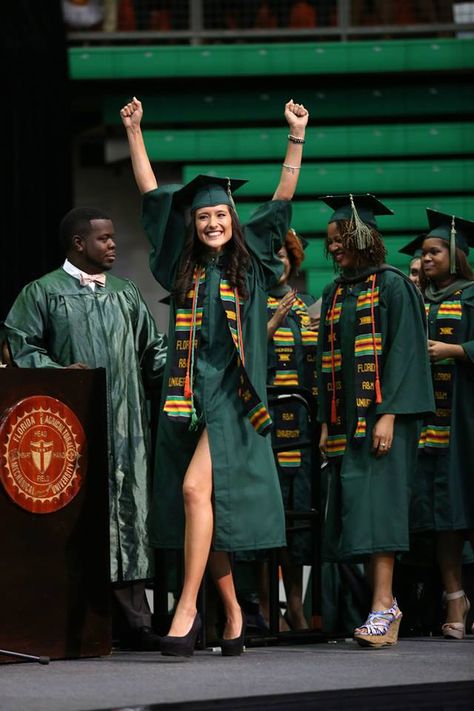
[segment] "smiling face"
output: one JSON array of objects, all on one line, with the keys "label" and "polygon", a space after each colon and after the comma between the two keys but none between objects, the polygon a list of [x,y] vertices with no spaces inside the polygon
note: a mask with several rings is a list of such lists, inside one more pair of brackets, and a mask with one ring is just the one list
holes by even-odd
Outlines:
[{"label": "smiling face", "polygon": [[210,250],[217,253],[221,252],[224,246],[232,237],[232,219],[228,205],[218,205],[216,206],[198,208],[195,213],[195,225],[198,239],[202,243]]},{"label": "smiling face", "polygon": [[288,252],[285,246],[282,246],[277,254],[278,258],[283,262],[284,270],[279,280],[278,284],[287,284],[291,270],[291,263],[289,257]]},{"label": "smiling face", "polygon": [[449,246],[447,242],[439,238],[431,237],[424,240],[422,248],[423,253],[421,258],[423,271],[427,278],[437,284],[452,281],[454,277],[450,272]]},{"label": "smiling face", "polygon": [[327,248],[328,252],[333,259],[336,265],[341,269],[350,269],[355,267],[355,256],[353,252],[345,247],[342,235],[337,222],[332,222],[328,224],[327,237]]},{"label": "smiling face", "polygon": [[420,286],[419,277],[421,266],[421,260],[418,256],[410,261],[409,272],[408,276],[410,280],[418,287]]},{"label": "smiling face", "polygon": [[77,235],[73,238],[74,252],[74,256],[73,263],[84,272],[91,274],[110,270],[115,260],[115,233],[113,223],[110,219],[92,219],[90,222],[91,229],[88,235],[84,237]]}]

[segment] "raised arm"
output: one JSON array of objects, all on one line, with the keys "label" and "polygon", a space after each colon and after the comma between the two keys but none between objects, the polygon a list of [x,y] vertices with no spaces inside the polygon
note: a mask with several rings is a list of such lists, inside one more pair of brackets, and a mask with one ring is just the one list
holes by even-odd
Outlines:
[{"label": "raised arm", "polygon": [[283,163],[280,181],[273,197],[273,200],[291,200],[295,192],[299,176],[299,171],[301,164],[305,132],[306,127],[309,115],[308,112],[302,104],[298,104],[290,100],[285,106],[285,117],[288,123],[289,128],[288,143],[287,151]]},{"label": "raised arm", "polygon": [[130,151],[133,171],[137,186],[141,194],[143,194],[157,188],[157,181],[151,166],[146,149],[141,128],[141,121],[143,114],[143,110],[141,102],[134,96],[132,100],[120,110],[122,122],[126,130]]}]

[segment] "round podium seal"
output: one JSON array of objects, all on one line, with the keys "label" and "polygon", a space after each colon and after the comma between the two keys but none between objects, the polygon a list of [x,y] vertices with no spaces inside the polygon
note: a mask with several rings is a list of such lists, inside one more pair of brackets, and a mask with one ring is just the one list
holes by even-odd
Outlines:
[{"label": "round podium seal", "polygon": [[0,424],[0,477],[7,493],[18,505],[30,512],[42,514],[54,512],[64,507],[77,495],[83,480],[83,473],[86,463],[86,437],[80,422],[72,410],[62,402],[53,397],[38,395],[23,399],[10,408]]}]

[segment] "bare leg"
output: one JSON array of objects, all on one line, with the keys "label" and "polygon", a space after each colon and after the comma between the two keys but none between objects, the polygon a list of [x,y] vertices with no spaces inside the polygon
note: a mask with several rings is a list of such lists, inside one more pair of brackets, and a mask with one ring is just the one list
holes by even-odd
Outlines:
[{"label": "bare leg", "polygon": [[[269,592],[269,578],[268,561],[263,561],[257,565],[259,565],[259,569],[258,574],[259,578],[258,582],[259,586],[258,597],[259,595],[259,606],[266,625],[269,626],[270,615]],[[289,631],[289,627],[284,618],[280,613],[279,618],[279,631]]]},{"label": "bare leg", "polygon": [[287,600],[287,610],[288,616],[292,629],[297,630],[308,629],[308,624],[304,614],[303,605],[303,566],[294,562],[287,548],[281,549],[281,558],[283,579]]},{"label": "bare leg", "polygon": [[169,634],[173,636],[184,636],[189,632],[196,614],[196,607],[197,597],[208,559],[212,539],[213,527],[213,512],[211,499],[212,491],[212,467],[207,430],[205,429],[200,438],[184,479],[183,486],[183,494],[186,520],[185,529],[184,558],[185,570],[183,587],[173,619]]},{"label": "bare leg", "polygon": [[372,610],[385,610],[391,608],[393,603],[393,592],[392,588],[394,564],[394,553],[381,553],[371,555],[370,567],[373,589],[372,606]]},{"label": "bare leg", "polygon": [[226,552],[217,551],[211,553],[209,559],[209,569],[223,603],[226,619],[226,623],[223,636],[224,639],[233,639],[240,636],[242,629],[242,617],[241,608],[236,596],[231,566],[229,556]]},{"label": "bare leg", "polygon": [[[437,556],[446,593],[452,593],[462,590],[462,559],[463,537],[458,531],[443,531],[437,533]],[[447,601],[447,615],[446,622],[462,622],[465,611],[466,604],[464,598],[459,598]]]}]

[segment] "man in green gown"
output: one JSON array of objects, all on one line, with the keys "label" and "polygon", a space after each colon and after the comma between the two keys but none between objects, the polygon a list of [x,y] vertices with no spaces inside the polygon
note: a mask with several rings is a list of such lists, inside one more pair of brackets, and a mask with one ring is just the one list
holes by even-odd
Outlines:
[{"label": "man in green gown", "polygon": [[151,630],[151,617],[145,594],[145,581],[152,576],[151,555],[147,533],[150,492],[150,438],[145,396],[146,390],[155,390],[160,386],[166,354],[165,337],[158,332],[152,317],[135,283],[106,273],[112,268],[115,258],[114,226],[107,214],[94,208],[76,208],[68,213],[61,222],[60,237],[67,258],[61,267],[26,285],[17,298],[5,321],[5,329],[15,366],[33,368],[105,368],[107,377],[109,450],[109,497],[111,576],[115,596],[128,624],[127,644],[134,648],[157,648],[158,640]]}]

